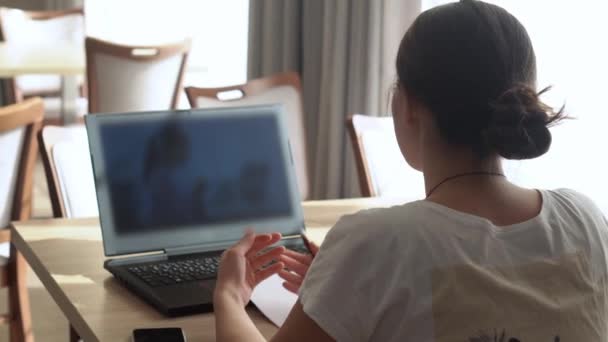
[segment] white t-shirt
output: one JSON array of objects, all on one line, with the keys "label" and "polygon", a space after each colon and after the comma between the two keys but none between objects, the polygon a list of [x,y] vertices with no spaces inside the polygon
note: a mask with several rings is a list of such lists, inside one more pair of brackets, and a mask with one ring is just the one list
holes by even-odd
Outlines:
[{"label": "white t-shirt", "polygon": [[608,224],[601,211],[587,198],[571,190],[542,191],[543,205],[539,215],[527,221],[509,226],[497,227],[487,219],[457,211],[429,201],[420,201],[385,209],[372,209],[342,218],[328,234],[306,277],[300,292],[300,300],[306,313],[325,331],[337,341],[358,341],[517,342],[545,342],[608,341],[608,296],[607,276]]}]

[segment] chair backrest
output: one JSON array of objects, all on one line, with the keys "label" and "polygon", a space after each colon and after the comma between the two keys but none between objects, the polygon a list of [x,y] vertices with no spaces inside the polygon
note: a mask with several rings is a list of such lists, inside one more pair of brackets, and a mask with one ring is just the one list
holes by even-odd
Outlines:
[{"label": "chair backrest", "polygon": [[296,172],[300,194],[303,200],[308,199],[310,191],[308,162],[306,146],[306,138],[304,126],[304,118],[300,80],[297,73],[289,72],[249,81],[245,84],[218,88],[208,88],[186,87],[186,93],[192,108],[224,107],[282,103],[288,115],[287,119],[288,131]]},{"label": "chair backrest", "polygon": [[39,134],[40,148],[47,181],[52,208],[54,217],[62,217],[73,218],[98,216],[97,204],[92,166],[90,159],[86,129],[82,124],[68,127],[45,126]]},{"label": "chair backrest", "polygon": [[180,95],[183,76],[190,47],[190,40],[175,44],[159,46],[131,46],[119,45],[87,37],[85,44],[86,53],[89,111],[93,113],[104,112],[108,113],[118,112],[176,109]]},{"label": "chair backrest", "polygon": [[24,102],[0,108],[0,229],[7,227],[10,221],[27,219],[31,216],[32,186],[33,169],[35,164],[37,148],[36,136],[41,127],[44,113],[43,104],[41,98],[34,98]]},{"label": "chair backrest", "polygon": [[392,117],[374,117],[358,114],[354,114],[347,119],[347,129],[352,142],[362,195],[368,197],[382,196],[387,197],[405,197],[409,199],[424,198],[424,182],[423,175],[409,166],[402,155],[394,131],[394,125]]},{"label": "chair backrest", "polygon": [[[61,11],[24,11],[19,9],[5,8],[0,8],[0,40],[22,44],[52,44],[60,42],[70,42],[81,45],[85,36],[83,8],[77,8]],[[25,75],[15,77],[9,85],[16,88],[10,91],[12,101],[17,102],[23,95],[40,94],[60,91],[61,81],[59,76],[53,75]]]}]

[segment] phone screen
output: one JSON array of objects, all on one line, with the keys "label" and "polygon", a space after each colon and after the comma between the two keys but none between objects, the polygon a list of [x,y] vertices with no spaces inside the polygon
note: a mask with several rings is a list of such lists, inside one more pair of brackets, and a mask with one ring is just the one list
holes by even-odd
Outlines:
[{"label": "phone screen", "polygon": [[181,328],[159,328],[155,329],[135,329],[133,332],[133,342],[186,342]]}]

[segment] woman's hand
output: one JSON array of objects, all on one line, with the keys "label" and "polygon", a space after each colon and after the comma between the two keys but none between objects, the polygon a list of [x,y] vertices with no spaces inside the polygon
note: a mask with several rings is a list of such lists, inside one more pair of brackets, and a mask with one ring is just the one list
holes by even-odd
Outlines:
[{"label": "woman's hand", "polygon": [[319,247],[315,244],[309,241],[308,242],[309,248],[312,255],[303,254],[290,250],[285,250],[280,256],[279,260],[284,264],[286,269],[279,270],[279,276],[285,280],[283,284],[284,287],[291,292],[298,294],[300,288],[307,272],[314,257],[319,252]]},{"label": "woman's hand", "polygon": [[281,234],[277,233],[255,235],[252,230],[248,230],[240,241],[232,247],[224,252],[221,259],[215,291],[214,297],[223,296],[230,296],[236,299],[244,307],[249,301],[254,287],[259,283],[285,267],[283,263],[277,262],[265,268],[262,267],[274,260],[278,260],[280,255],[284,253],[285,247],[277,247],[263,253],[259,252],[277,242],[281,239]]}]

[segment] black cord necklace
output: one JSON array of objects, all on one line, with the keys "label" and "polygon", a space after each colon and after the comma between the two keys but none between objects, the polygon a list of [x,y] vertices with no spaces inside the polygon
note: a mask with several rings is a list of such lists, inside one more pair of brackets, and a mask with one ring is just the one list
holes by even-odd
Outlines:
[{"label": "black cord necklace", "polygon": [[430,197],[430,196],[438,187],[447,182],[456,178],[458,178],[466,176],[481,175],[494,176],[498,176],[505,177],[504,173],[494,172],[483,171],[480,171],[476,172],[471,172],[463,173],[451,176],[444,179],[436,185],[426,194],[426,198]]}]

